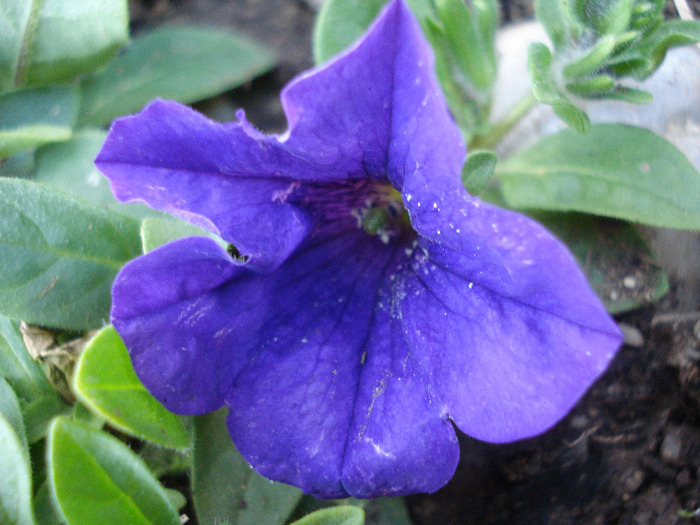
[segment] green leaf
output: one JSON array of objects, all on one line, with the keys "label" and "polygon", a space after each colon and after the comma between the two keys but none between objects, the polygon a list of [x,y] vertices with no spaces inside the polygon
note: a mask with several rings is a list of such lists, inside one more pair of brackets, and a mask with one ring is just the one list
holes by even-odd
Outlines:
[{"label": "green leaf", "polygon": [[600,34],[614,34],[624,31],[628,26],[632,13],[632,0],[574,0],[572,6],[572,10],[581,22],[596,30]]},{"label": "green leaf", "polygon": [[579,96],[590,97],[601,95],[606,95],[615,89],[614,77],[607,75],[598,75],[596,76],[573,82],[566,85],[566,88],[568,92]]},{"label": "green leaf", "polygon": [[529,46],[528,57],[528,66],[533,94],[538,101],[552,106],[553,111],[570,127],[580,133],[586,133],[590,124],[587,115],[570,102],[566,98],[557,88],[553,78],[551,69],[552,63],[552,56],[548,47],[541,43],[534,43]]},{"label": "green leaf", "polygon": [[568,42],[576,24],[569,7],[568,2],[560,0],[536,0],[535,5],[535,11],[537,19],[544,27],[556,50],[565,46]]},{"label": "green leaf", "polygon": [[587,135],[579,136],[567,130],[548,137],[532,147],[512,156],[500,164],[496,174],[501,183],[503,194],[508,205],[515,208],[569,211],[576,211],[618,218],[650,225],[683,229],[700,229],[700,175],[678,149],[664,139],[645,129],[613,124],[592,126]]},{"label": "green leaf", "polygon": [[351,45],[367,28],[379,13],[388,0],[364,0],[360,2],[352,0],[325,0],[315,22],[313,38],[313,52],[315,63],[320,64],[326,61]]},{"label": "green leaf", "polygon": [[628,75],[640,80],[644,80],[654,73],[661,64],[669,49],[695,43],[700,41],[700,21],[692,21],[672,20],[661,23],[656,27],[646,31],[644,37],[638,41],[634,41],[624,50],[609,60],[606,64],[608,68],[619,76]]},{"label": "green leaf", "polygon": [[54,86],[56,87],[30,89],[14,92],[0,96],[0,159],[8,157],[23,150],[30,149],[46,143],[68,140],[72,134],[72,127],[78,111],[78,99],[77,90],[71,86]]},{"label": "green leaf", "polygon": [[34,152],[31,150],[26,150],[0,160],[0,177],[30,178],[34,170]]},{"label": "green leaf", "polygon": [[[313,52],[315,63],[320,64],[344,50],[356,41],[365,31],[378,15],[388,0],[363,0],[359,2],[355,0],[325,0],[315,22],[313,37]],[[422,22],[432,14],[431,0],[405,0],[418,20]]]},{"label": "green leaf", "polygon": [[45,481],[38,489],[34,497],[34,509],[36,520],[40,525],[62,525],[61,518],[53,502],[48,481]]},{"label": "green leaf", "polygon": [[251,468],[235,448],[226,428],[226,408],[213,413],[195,417],[195,443],[191,476],[193,497],[196,511],[200,523],[229,523],[237,525],[279,525],[284,524],[303,494],[295,487],[269,481],[258,474]]},{"label": "green leaf", "polygon": [[[441,51],[450,53],[455,69],[459,69],[468,83],[481,91],[488,91],[494,82],[497,68],[495,50],[495,37],[496,7],[494,3],[482,1],[473,2],[469,9],[463,0],[437,0],[435,3],[439,22],[443,32],[445,44]],[[483,20],[492,27],[482,27],[479,23]]]},{"label": "green leaf", "polygon": [[21,59],[17,76],[19,85],[44,85],[72,80],[81,74],[95,70],[109,61],[128,40],[128,12],[126,0],[32,0],[33,7],[31,18],[26,25],[22,44],[27,53]]},{"label": "green leaf", "polygon": [[91,410],[108,421],[113,426],[129,434],[165,447],[183,451],[188,449],[191,445],[188,433],[179,417],[169,411],[147,391],[134,372],[128,351],[116,330],[111,325],[101,330],[90,342],[83,351],[74,371],[73,382],[73,390],[77,398]]},{"label": "green leaf", "polygon": [[82,198],[101,206],[107,206],[114,210],[124,214],[139,218],[150,216],[159,213],[144,205],[136,203],[123,204],[117,201],[113,195],[108,180],[94,165],[94,160],[105,140],[106,132],[101,130],[88,128],[76,132],[70,140],[61,143],[44,146],[36,151],[34,181],[58,188],[66,192],[75,194]]},{"label": "green leaf", "polygon": [[37,399],[53,394],[53,390],[40,367],[32,358],[28,352],[24,343],[17,323],[10,320],[5,317],[0,316],[0,373],[8,382],[20,399],[28,402]]},{"label": "green leaf", "polygon": [[32,488],[31,471],[27,451],[11,424],[4,415],[0,413],[0,471],[2,475],[0,479],[0,523],[23,525],[31,525],[35,523],[31,503]]},{"label": "green leaf", "polygon": [[46,437],[50,421],[57,415],[68,413],[69,407],[58,396],[55,391],[48,395],[29,402],[22,402],[21,406],[24,417],[28,444],[33,444]]},{"label": "green leaf", "polygon": [[0,376],[0,413],[12,427],[20,441],[24,449],[28,451],[28,446],[23,418],[18,397],[5,379]]},{"label": "green leaf", "polygon": [[86,424],[61,416],[55,419],[51,426],[47,446],[47,459],[52,495],[66,522],[84,525],[112,523],[128,523],[133,525],[168,524],[175,525],[179,523],[177,511],[172,505],[163,487],[158,483],[138,457],[126,445],[115,438]]},{"label": "green leaf", "polygon": [[82,102],[79,122],[84,125],[105,125],[116,117],[139,111],[147,102],[157,97],[172,99],[187,103],[204,99],[241,85],[271,68],[274,63],[272,55],[258,45],[236,34],[212,28],[179,26],[160,28],[137,39],[102,71],[84,78],[81,83]]},{"label": "green leaf", "polygon": [[218,241],[223,247],[227,248],[228,244],[224,242],[221,238],[209,232],[178,218],[169,216],[167,217],[150,217],[143,220],[141,228],[142,248],[144,253],[150,252],[160,246],[181,238],[193,236],[206,236]]},{"label": "green leaf", "polygon": [[661,298],[668,290],[668,280],[663,270],[653,262],[653,256],[650,249],[632,225],[628,223],[594,216],[575,213],[545,212],[530,212],[530,216],[541,223],[568,246],[588,280],[611,314],[617,314],[632,310]]},{"label": "green leaf", "polygon": [[569,79],[573,79],[586,76],[601,68],[604,62],[613,51],[618,43],[614,35],[606,35],[599,39],[595,46],[584,54],[584,55],[569,63],[563,69],[563,75]]},{"label": "green leaf", "polygon": [[337,506],[316,511],[303,518],[292,523],[291,525],[363,525],[365,522],[364,518],[365,516],[363,509],[355,506]]},{"label": "green leaf", "polygon": [[124,263],[140,254],[137,220],[74,199],[66,195],[54,193],[39,184],[17,179],[0,179],[0,258],[4,263],[3,271],[0,275],[0,313],[14,319],[23,319],[29,323],[75,330],[84,330],[101,326],[109,313],[111,284],[116,273]]},{"label": "green leaf", "polygon": [[461,179],[463,184],[469,193],[473,195],[479,195],[488,185],[495,171],[497,160],[495,152],[484,150],[473,151],[468,154],[464,165],[462,169]]},{"label": "green leaf", "polygon": [[3,0],[0,10],[0,93],[11,90],[14,86],[23,51],[23,38],[30,20],[32,8],[36,8],[38,3],[25,0]]},{"label": "green leaf", "polygon": [[165,488],[166,493],[173,507],[179,511],[181,509],[186,506],[187,500],[185,496],[180,492],[175,489]]},{"label": "green leaf", "polygon": [[348,498],[340,500],[321,500],[305,494],[292,515],[292,519],[300,519],[318,510],[331,507],[352,505],[364,509],[366,517],[366,525],[411,525],[412,524],[404,498],[400,497],[381,497],[371,500]]}]

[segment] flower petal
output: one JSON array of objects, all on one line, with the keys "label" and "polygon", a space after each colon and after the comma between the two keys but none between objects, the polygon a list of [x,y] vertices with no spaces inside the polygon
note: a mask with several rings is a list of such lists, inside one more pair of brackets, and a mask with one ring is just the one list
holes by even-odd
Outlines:
[{"label": "flower petal", "polygon": [[389,4],[364,37],[346,52],[324,66],[299,77],[284,90],[281,98],[289,123],[289,131],[282,137],[265,135],[253,129],[241,113],[238,123],[218,124],[175,102],[155,101],[138,115],[116,120],[95,163],[109,178],[115,195],[122,201],[137,201],[171,213],[220,235],[250,258],[249,268],[268,272],[281,264],[314,228],[303,209],[285,202],[285,197],[295,185],[362,177],[387,178],[399,189],[407,168],[442,169],[457,173],[465,153],[459,134],[450,119],[434,75],[431,51],[404,2],[397,0]]},{"label": "flower petal", "polygon": [[502,442],[528,437],[543,432],[564,416],[605,368],[621,343],[621,334],[588,284],[568,251],[541,226],[521,215],[494,207],[464,194],[460,198],[453,193],[444,197],[431,194],[429,189],[424,197],[419,191],[411,209],[411,220],[421,236],[414,260],[415,277],[407,283],[402,312],[406,331],[411,335],[410,346],[431,364],[435,389],[449,414],[464,432],[483,440]]},{"label": "flower petal", "polygon": [[[235,306],[243,306],[246,301],[255,301],[258,296],[239,298],[226,294],[225,283],[245,272],[215,241],[207,238],[187,238],[164,246],[132,261],[122,268],[113,285],[112,322],[128,348],[137,374],[146,387],[170,410],[181,413],[203,413],[217,409],[223,404],[222,390],[228,382],[237,361],[226,354],[233,344],[227,333],[219,331],[229,317],[227,310]],[[244,323],[246,328],[256,328],[252,322]]]},{"label": "flower petal", "polygon": [[429,374],[416,353],[412,351],[407,342],[411,337],[405,333],[398,311],[398,305],[388,298],[402,295],[402,272],[395,268],[394,279],[386,279],[383,291],[387,299],[378,301],[369,338],[354,408],[354,415],[343,467],[343,484],[350,496],[367,498],[422,492],[434,492],[445,484],[453,474],[458,461],[459,451],[456,435],[442,404],[430,389]]},{"label": "flower petal", "polygon": [[139,114],[116,120],[96,161],[98,168],[107,175],[117,199],[127,202],[143,202],[154,208],[164,210],[217,234],[235,245],[241,253],[250,257],[250,268],[265,271],[274,269],[289,255],[308,234],[310,227],[308,216],[301,209],[275,200],[275,196],[285,191],[290,185],[289,180],[279,176],[279,170],[286,168],[290,174],[306,170],[306,166],[281,150],[265,155],[266,144],[251,137],[241,124],[219,124],[186,107],[174,102],[154,101]]},{"label": "flower petal", "polygon": [[296,485],[306,492],[321,497],[344,497],[348,495],[342,483],[342,468],[361,369],[362,353],[368,350],[367,340],[372,324],[372,313],[379,284],[396,250],[361,232],[331,239],[327,242],[300,250],[276,272],[274,315],[268,319],[248,365],[237,377],[227,400],[230,409],[229,430],[240,452],[262,474],[272,479]]}]

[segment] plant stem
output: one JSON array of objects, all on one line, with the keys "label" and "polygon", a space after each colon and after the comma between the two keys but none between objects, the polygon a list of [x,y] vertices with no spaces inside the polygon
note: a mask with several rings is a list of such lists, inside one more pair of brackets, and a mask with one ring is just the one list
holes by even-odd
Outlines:
[{"label": "plant stem", "polygon": [[537,101],[530,91],[526,96],[521,99],[510,111],[505,117],[491,126],[486,134],[475,136],[469,145],[469,149],[492,149],[535,105]]}]

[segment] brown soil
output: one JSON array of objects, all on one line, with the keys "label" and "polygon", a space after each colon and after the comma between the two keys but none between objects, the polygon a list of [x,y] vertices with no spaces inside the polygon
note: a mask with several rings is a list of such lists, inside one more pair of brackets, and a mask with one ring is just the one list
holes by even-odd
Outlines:
[{"label": "brown soil", "polygon": [[[618,318],[628,328],[630,345],[624,346],[605,375],[601,378],[569,416],[549,432],[537,438],[506,445],[490,445],[461,434],[462,456],[455,478],[437,494],[412,496],[407,499],[415,524],[541,525],[594,524],[637,525],[700,523],[700,518],[692,517],[700,503],[700,297],[695,297],[693,312],[679,311],[674,292],[685,283],[671,280],[671,293],[659,303]],[[184,20],[234,27],[277,52],[280,65],[273,72],[214,102],[215,110],[228,115],[233,107],[244,107],[252,121],[266,131],[278,131],[285,127],[278,95],[282,86],[295,74],[312,65],[310,46],[314,10],[311,1],[291,0],[132,0],[130,4],[134,28]],[[517,21],[532,15],[532,0],[513,1],[501,0],[504,21]],[[700,17],[700,0],[690,1],[696,15]],[[630,267],[620,275],[633,275],[638,268]]]}]

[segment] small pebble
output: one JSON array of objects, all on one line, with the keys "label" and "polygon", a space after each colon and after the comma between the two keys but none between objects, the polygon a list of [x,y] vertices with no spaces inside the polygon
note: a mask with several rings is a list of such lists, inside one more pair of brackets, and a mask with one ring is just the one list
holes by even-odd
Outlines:
[{"label": "small pebble", "polygon": [[676,432],[672,431],[665,435],[661,445],[660,453],[664,461],[676,464],[679,462],[682,444],[679,436]]},{"label": "small pebble", "polygon": [[624,287],[628,289],[632,289],[636,288],[637,284],[637,279],[633,276],[630,275],[623,278],[623,282],[622,283]]},{"label": "small pebble", "polygon": [[644,472],[639,469],[629,469],[623,477],[623,484],[625,493],[631,493],[635,492],[639,489],[642,484],[644,480]]},{"label": "small pebble", "polygon": [[636,348],[641,348],[644,343],[644,339],[642,333],[635,327],[631,325],[624,323],[619,323],[618,326],[622,332],[624,337],[624,344]]}]

